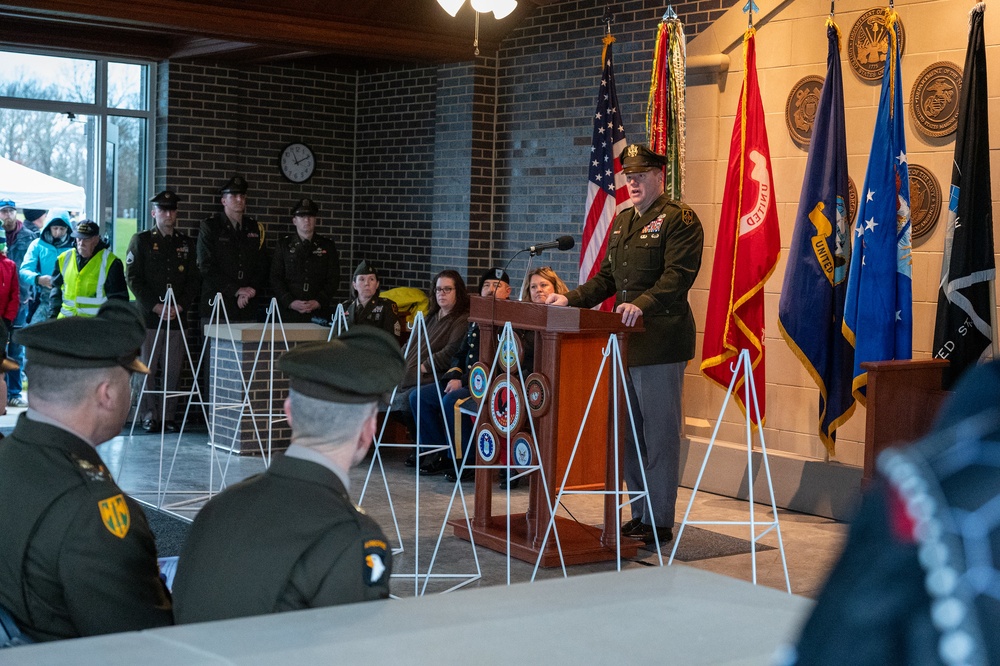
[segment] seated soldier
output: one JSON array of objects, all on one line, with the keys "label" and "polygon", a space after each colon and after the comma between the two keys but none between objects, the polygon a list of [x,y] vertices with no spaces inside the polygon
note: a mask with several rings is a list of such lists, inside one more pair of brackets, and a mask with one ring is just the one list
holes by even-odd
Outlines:
[{"label": "seated soldier", "polygon": [[230,487],[208,502],[197,516],[180,556],[173,589],[177,622],[188,623],[256,615],[388,598],[392,555],[381,528],[350,502],[348,470],[364,458],[372,442],[376,425],[377,402],[400,381],[405,365],[394,336],[369,326],[358,326],[329,342],[301,344],[278,359],[278,367],[290,377],[290,392],[284,408],[292,431],[290,447],[263,473]]},{"label": "seated soldier", "polygon": [[356,268],[353,275],[352,286],[357,295],[356,298],[344,304],[346,316],[349,326],[360,325],[371,325],[382,329],[392,334],[399,340],[402,333],[402,329],[396,303],[380,295],[380,282],[377,269],[363,259]]},{"label": "seated soldier", "polygon": [[120,433],[131,403],[130,373],[147,371],[137,357],[146,331],[137,311],[127,304],[109,300],[94,317],[74,317],[35,324],[17,331],[13,338],[27,349],[26,373],[31,387],[31,406],[19,418],[13,433],[0,443],[0,604],[9,611],[23,632],[36,642],[142,629],[172,624],[171,600],[158,574],[155,541],[140,507],[117,486],[94,448]]}]

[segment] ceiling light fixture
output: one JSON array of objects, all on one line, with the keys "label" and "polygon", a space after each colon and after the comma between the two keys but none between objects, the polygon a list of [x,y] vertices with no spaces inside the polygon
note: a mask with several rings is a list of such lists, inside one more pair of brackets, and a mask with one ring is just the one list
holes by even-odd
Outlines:
[{"label": "ceiling light fixture", "polygon": [[[503,19],[512,13],[517,6],[517,0],[470,0],[471,5],[476,14],[474,46],[476,56],[479,55],[478,45],[479,19],[479,14],[492,12],[497,20]],[[464,4],[465,0],[437,0],[438,4],[452,17],[456,17],[458,12]]]}]

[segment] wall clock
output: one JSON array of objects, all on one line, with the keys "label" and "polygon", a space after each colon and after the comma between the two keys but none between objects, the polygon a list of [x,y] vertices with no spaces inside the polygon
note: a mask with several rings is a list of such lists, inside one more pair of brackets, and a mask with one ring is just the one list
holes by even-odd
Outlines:
[{"label": "wall clock", "polygon": [[315,170],[316,162],[312,149],[303,143],[295,142],[287,144],[282,150],[280,157],[280,167],[282,175],[292,183],[302,183],[311,178]]}]

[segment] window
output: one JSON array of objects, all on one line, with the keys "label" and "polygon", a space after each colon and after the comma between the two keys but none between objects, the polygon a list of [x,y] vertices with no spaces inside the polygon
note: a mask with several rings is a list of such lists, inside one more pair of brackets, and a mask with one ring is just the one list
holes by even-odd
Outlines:
[{"label": "window", "polygon": [[[152,170],[153,103],[151,82],[155,77],[155,64],[119,61],[83,56],[72,57],[0,50],[0,157],[85,189],[84,208],[70,212],[99,221],[116,254],[123,256],[130,238],[140,224],[150,194]],[[70,206],[34,205],[38,208],[66,208]]]}]

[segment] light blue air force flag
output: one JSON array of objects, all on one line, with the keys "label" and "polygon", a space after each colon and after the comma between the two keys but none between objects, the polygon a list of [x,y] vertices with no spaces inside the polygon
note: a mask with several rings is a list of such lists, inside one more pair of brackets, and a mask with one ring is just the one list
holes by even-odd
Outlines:
[{"label": "light blue air force flag", "polygon": [[912,276],[910,198],[904,127],[905,117],[902,94],[897,16],[893,10],[887,9],[886,25],[890,35],[883,82],[870,155],[853,236],[853,244],[846,299],[843,332],[855,350],[853,392],[858,401],[865,405],[867,374],[860,366],[863,362],[912,358]]}]

